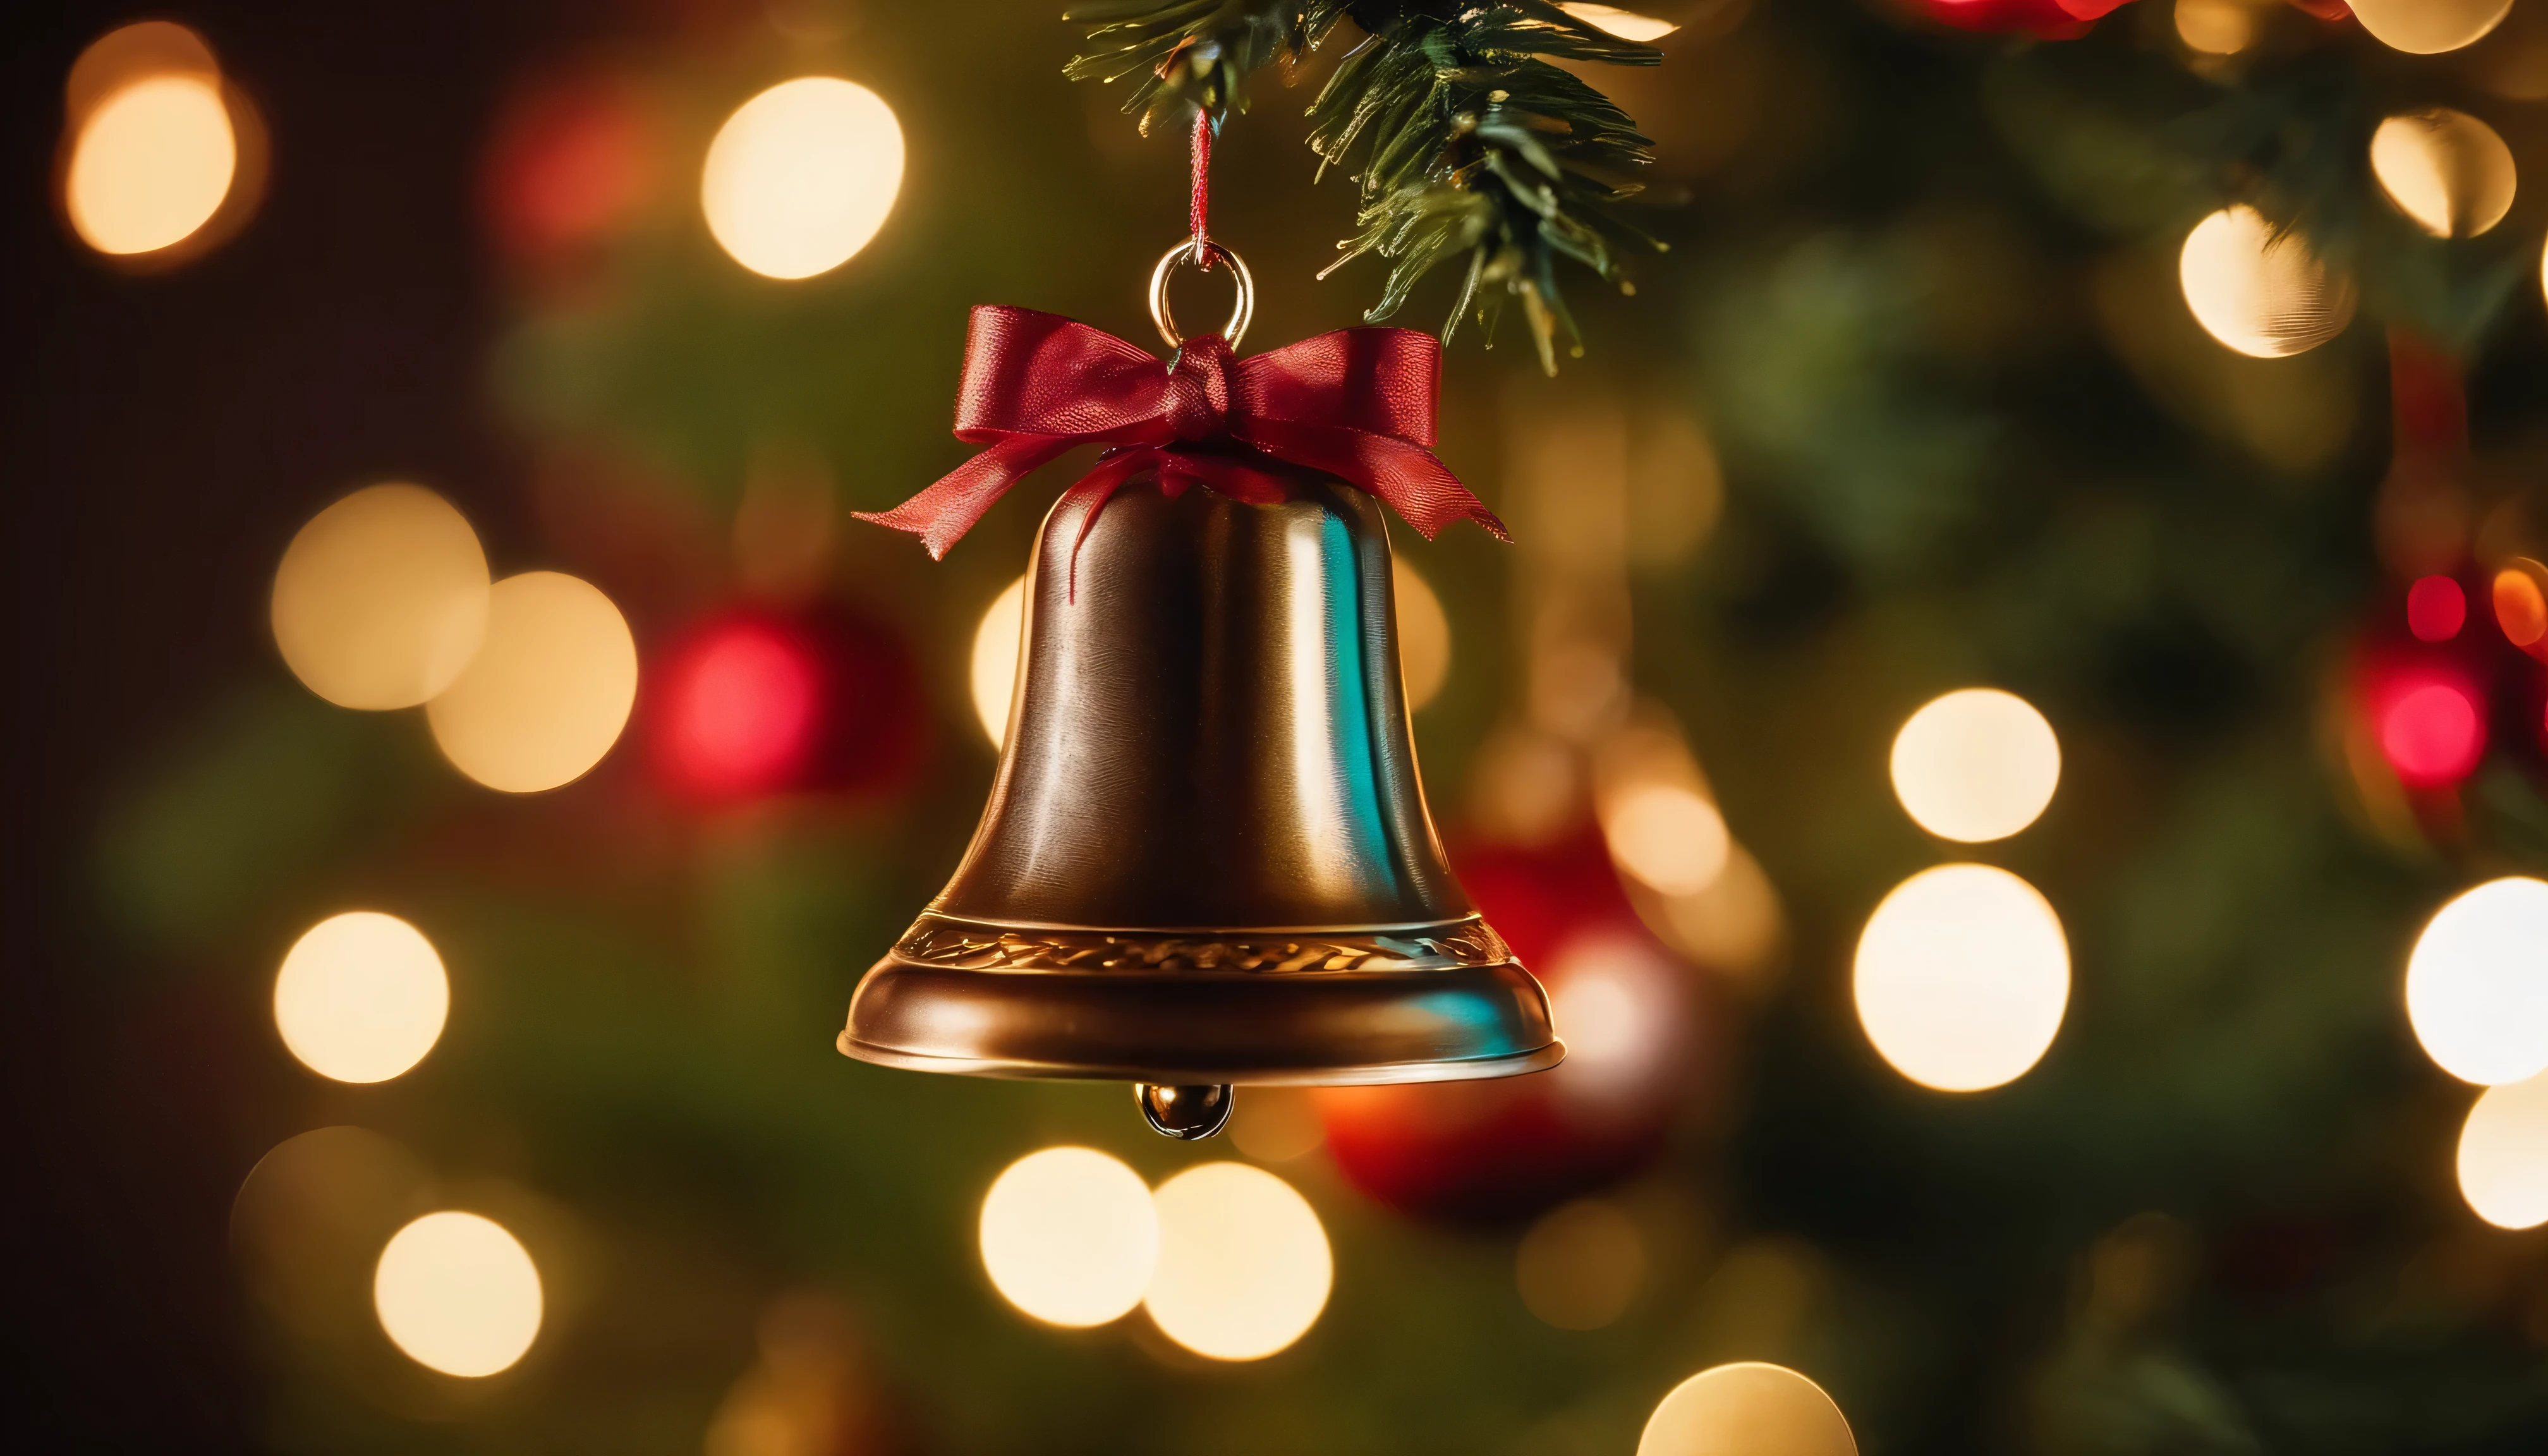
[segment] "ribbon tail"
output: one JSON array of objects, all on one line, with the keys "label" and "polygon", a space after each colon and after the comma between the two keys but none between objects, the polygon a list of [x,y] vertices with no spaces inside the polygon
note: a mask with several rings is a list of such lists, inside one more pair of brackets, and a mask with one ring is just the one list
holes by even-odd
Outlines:
[{"label": "ribbon tail", "polygon": [[1426,448],[1410,440],[1355,428],[1277,418],[1250,419],[1234,434],[1244,442],[1285,460],[1337,477],[1383,500],[1428,541],[1455,520],[1471,520],[1502,542],[1512,540],[1504,524]]},{"label": "ribbon tail", "polygon": [[1062,504],[1085,500],[1086,507],[1072,542],[1066,581],[1066,601],[1076,604],[1076,569],[1080,550],[1111,496],[1132,476],[1156,464],[1157,451],[1137,448],[1118,452],[1111,452],[1064,494]]},{"label": "ribbon tail", "polygon": [[1000,439],[955,470],[892,508],[878,512],[854,512],[854,517],[919,537],[932,559],[941,559],[1007,492],[1028,474],[1080,442],[1072,436],[1020,435]]}]

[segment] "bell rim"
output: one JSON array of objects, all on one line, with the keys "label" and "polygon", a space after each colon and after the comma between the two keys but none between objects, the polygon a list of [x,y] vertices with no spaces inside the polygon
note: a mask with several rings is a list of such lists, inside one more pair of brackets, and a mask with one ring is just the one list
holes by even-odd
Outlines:
[{"label": "bell rim", "polygon": [[[852,1058],[909,1069],[988,1076],[1165,1083],[1345,1084],[1480,1079],[1526,1073],[1554,1065],[1566,1055],[1543,986],[1510,955],[1421,964],[1392,954],[1349,968],[1316,968],[1291,958],[1276,966],[1257,957],[1199,964],[1183,956],[1152,959],[1155,948],[1135,946],[1137,965],[931,963],[891,951],[860,979],[835,1046]],[[1474,957],[1484,945],[1470,940],[1457,949]]]},{"label": "bell rim", "polygon": [[901,1050],[864,1042],[845,1029],[835,1040],[839,1051],[854,1059],[890,1068],[1007,1080],[1118,1082],[1187,1084],[1208,1081],[1236,1086],[1339,1086],[1394,1085],[1495,1079],[1543,1071],[1561,1064],[1568,1050],[1560,1038],[1531,1050],[1488,1056],[1317,1067],[1230,1069],[1218,1067],[1062,1064],[1022,1059],[945,1056]]}]

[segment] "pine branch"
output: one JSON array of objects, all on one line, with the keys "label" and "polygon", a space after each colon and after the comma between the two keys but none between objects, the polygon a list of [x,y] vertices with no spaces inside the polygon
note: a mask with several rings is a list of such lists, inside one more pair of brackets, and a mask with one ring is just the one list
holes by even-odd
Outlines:
[{"label": "pine branch", "polygon": [[1142,136],[1163,116],[1189,116],[1197,107],[1211,111],[1217,129],[1230,109],[1246,110],[1245,79],[1270,63],[1291,71],[1347,12],[1340,0],[1098,0],[1066,11],[1065,20],[1085,25],[1092,49],[1064,66],[1067,78],[1109,83],[1139,74],[1123,110],[1138,115]]},{"label": "pine branch", "polygon": [[1140,115],[1144,133],[1160,115],[1245,108],[1244,79],[1268,63],[1294,67],[1349,16],[1364,33],[1309,110],[1320,168],[1359,165],[1358,232],[1338,245],[1344,254],[1320,276],[1369,253],[1390,261],[1380,300],[1365,316],[1377,322],[1404,307],[1417,282],[1436,266],[1469,256],[1462,292],[1441,334],[1446,342],[1473,312],[1490,338],[1506,303],[1518,300],[1545,371],[1556,372],[1555,336],[1562,326],[1579,355],[1580,337],[1558,288],[1556,263],[1565,257],[1629,290],[1613,236],[1662,247],[1606,215],[1606,207],[1641,190],[1633,175],[1652,159],[1652,145],[1628,117],[1597,90],[1541,57],[1613,64],[1654,64],[1661,52],[1609,35],[1542,0],[1103,0],[1069,15],[1089,26],[1094,48],[1067,67],[1073,79],[1142,77],[1124,109]]}]

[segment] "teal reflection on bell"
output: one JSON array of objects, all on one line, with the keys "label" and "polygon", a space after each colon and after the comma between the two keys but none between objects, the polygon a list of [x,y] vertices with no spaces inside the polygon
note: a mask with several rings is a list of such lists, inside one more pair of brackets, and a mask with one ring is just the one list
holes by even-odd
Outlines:
[{"label": "teal reflection on bell", "polygon": [[1543,990],[1468,901],[1444,859],[1418,780],[1398,658],[1390,546],[1380,503],[1340,482],[1304,485],[1282,501],[1254,504],[1195,487],[1173,497],[1144,477],[1112,493],[1069,492],[1045,519],[1031,564],[1019,674],[999,767],[980,824],[953,879],[857,988],[839,1046],[851,1056],[900,1067],[995,1076],[1117,1079],[1176,1090],[1248,1083],[1337,1084],[1492,1077],[1538,1070],[1562,1058]]}]

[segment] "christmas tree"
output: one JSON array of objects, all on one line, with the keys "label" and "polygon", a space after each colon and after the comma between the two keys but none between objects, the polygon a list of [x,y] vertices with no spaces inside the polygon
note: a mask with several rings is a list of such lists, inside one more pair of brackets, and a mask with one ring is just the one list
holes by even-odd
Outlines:
[{"label": "christmas tree", "polygon": [[[148,523],[110,624],[77,625],[42,671],[66,786],[44,801],[29,1066],[55,1088],[27,1227],[76,1252],[27,1319],[68,1323],[51,1389],[102,1440],[317,1450],[1757,1453],[1877,1452],[2534,1452],[2548,1439],[2548,721],[2542,209],[2516,178],[2547,159],[2548,11],[2503,0],[1682,0],[1650,7],[1184,0],[938,8],[794,4],[480,15],[425,48],[391,21],[61,17],[19,67],[61,158],[37,357],[72,357],[81,400],[28,428],[84,503],[52,505],[85,552],[127,500]],[[1370,322],[1442,338],[1439,458],[1511,531],[1395,532],[1398,648],[1432,808],[1467,891],[1547,989],[1569,1063],[1508,1081],[1315,1090],[1242,1086],[1222,1138],[1157,1138],[1115,1084],[930,1077],[850,1060],[832,1045],[853,989],[963,856],[1011,720],[1028,542],[1084,450],[987,512],[940,562],[865,523],[968,457],[945,426],[972,304],[1030,306],[1143,340],[1142,281],[1159,248],[1204,233],[1196,146],[1209,149],[1209,236],[1253,269],[1252,350]],[[334,228],[403,232],[408,281],[322,265]],[[116,145],[204,173],[192,195],[118,181]],[[118,442],[126,402],[190,411],[169,442]],[[35,576],[48,621],[96,563],[68,551]],[[1174,279],[1180,317],[1219,317],[1228,268]],[[168,474],[181,451],[241,489],[226,500]],[[431,372],[430,410],[387,413],[410,370]]]}]

